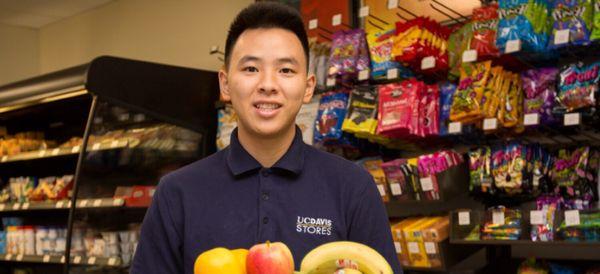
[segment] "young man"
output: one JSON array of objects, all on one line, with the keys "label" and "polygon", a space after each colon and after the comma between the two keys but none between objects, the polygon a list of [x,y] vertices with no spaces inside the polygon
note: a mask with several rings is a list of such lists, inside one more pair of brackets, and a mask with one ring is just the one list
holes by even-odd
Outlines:
[{"label": "young man", "polygon": [[218,72],[222,98],[230,100],[239,117],[238,128],[232,133],[230,147],[165,176],[161,181],[141,228],[141,237],[131,269],[132,274],[191,274],[196,257],[202,252],[216,247],[237,248],[248,248],[257,243],[282,241],[291,249],[297,270],[303,257],[312,249],[326,242],[346,240],[367,244],[378,251],[389,261],[395,273],[402,273],[393,244],[386,212],[373,179],[365,170],[349,161],[316,149],[303,143],[300,130],[295,126],[295,118],[302,104],[310,102],[315,86],[315,75],[308,75],[308,43],[303,24],[298,12],[286,6],[270,2],[258,2],[243,10],[230,26],[225,49],[225,69]]}]

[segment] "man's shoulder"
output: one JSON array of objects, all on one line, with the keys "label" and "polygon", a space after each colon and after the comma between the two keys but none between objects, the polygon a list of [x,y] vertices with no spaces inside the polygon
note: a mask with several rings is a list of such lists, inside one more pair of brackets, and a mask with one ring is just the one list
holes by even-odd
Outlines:
[{"label": "man's shoulder", "polygon": [[161,178],[161,184],[163,185],[184,184],[191,181],[214,181],[205,179],[218,177],[222,172],[227,172],[227,165],[225,159],[225,154],[228,148],[219,151],[199,160],[198,160],[168,173]]}]

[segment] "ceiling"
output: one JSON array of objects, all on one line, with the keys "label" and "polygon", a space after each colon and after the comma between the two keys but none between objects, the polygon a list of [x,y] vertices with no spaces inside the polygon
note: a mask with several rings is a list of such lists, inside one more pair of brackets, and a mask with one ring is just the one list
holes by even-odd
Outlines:
[{"label": "ceiling", "polygon": [[0,0],[0,24],[4,24],[14,26],[35,28],[39,28],[51,23],[55,22],[98,7],[115,0]]}]

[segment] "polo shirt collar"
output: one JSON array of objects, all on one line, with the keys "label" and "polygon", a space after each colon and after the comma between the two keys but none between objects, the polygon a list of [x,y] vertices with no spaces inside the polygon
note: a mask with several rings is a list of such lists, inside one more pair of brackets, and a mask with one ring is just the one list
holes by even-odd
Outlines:
[{"label": "polo shirt collar", "polygon": [[[226,160],[230,170],[234,176],[238,176],[244,173],[256,170],[262,168],[261,164],[246,151],[240,143],[237,134],[238,130],[236,127],[231,134],[229,147]],[[304,144],[301,130],[296,125],[296,131],[292,143],[285,154],[274,164],[272,168],[287,171],[297,175],[302,171],[304,160]]]}]

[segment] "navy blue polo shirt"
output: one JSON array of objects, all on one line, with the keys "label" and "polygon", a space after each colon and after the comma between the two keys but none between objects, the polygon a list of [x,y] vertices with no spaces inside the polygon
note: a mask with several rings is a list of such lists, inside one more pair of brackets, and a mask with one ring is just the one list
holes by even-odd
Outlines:
[{"label": "navy blue polo shirt", "polygon": [[297,271],[303,257],[312,249],[326,242],[348,240],[366,244],[378,251],[389,261],[395,273],[402,273],[393,243],[388,218],[381,198],[371,175],[361,167],[340,157],[316,149],[303,142],[301,132],[297,127],[293,142],[282,158],[270,168],[264,168],[242,147],[237,138],[237,129],[232,133],[229,147],[212,155],[173,172],[162,178],[142,225],[140,240],[131,269],[132,274],[192,274],[195,260],[202,252],[217,247],[224,247],[229,249],[249,248],[255,244],[268,241],[285,243],[292,251]]}]

